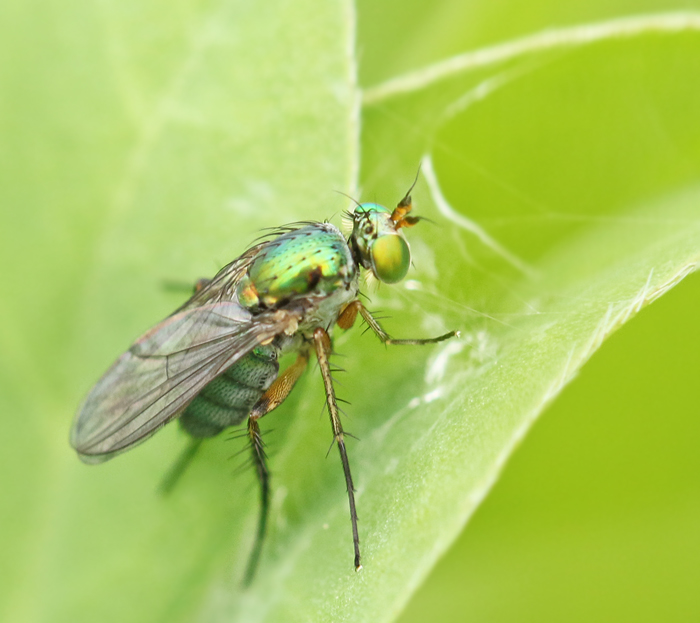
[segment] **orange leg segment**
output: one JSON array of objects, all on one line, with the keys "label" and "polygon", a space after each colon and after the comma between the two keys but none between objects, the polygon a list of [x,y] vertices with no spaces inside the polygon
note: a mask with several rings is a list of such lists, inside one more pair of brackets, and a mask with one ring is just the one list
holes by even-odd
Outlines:
[{"label": "orange leg segment", "polygon": [[286,369],[273,383],[254,406],[250,414],[250,418],[256,420],[278,407],[289,395],[306,368],[309,358],[308,352],[300,352],[295,362]]},{"label": "orange leg segment", "polygon": [[363,307],[359,300],[355,300],[348,304],[341,312],[338,318],[337,323],[340,328],[346,330],[351,328],[354,324],[358,313]]}]

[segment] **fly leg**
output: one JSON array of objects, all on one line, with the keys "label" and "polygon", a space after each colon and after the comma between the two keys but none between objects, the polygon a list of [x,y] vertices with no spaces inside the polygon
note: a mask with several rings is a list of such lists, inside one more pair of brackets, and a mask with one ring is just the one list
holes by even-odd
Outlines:
[{"label": "fly leg", "polygon": [[314,343],[320,369],[322,374],[334,439],[338,446],[345,477],[349,502],[353,536],[354,554],[354,562],[357,572],[362,568],[360,560],[359,538],[356,507],[354,494],[355,490],[353,484],[347,453],[344,441],[344,434],[339,415],[329,360],[331,345],[330,338],[326,330],[317,327],[313,335]]},{"label": "fly leg", "polygon": [[437,343],[459,335],[459,331],[452,331],[434,338],[420,339],[395,339],[391,338],[359,300],[356,300],[347,305],[343,310],[338,319],[338,325],[344,329],[348,329],[352,327],[359,312],[362,317],[368,325],[382,342],[386,344],[397,345],[421,345]]},{"label": "fly leg", "polygon": [[249,417],[248,422],[248,433],[252,454],[252,458],[256,475],[260,484],[260,510],[257,533],[254,546],[249,558],[243,585],[248,586],[251,582],[257,568],[266,531],[269,508],[269,474],[266,455],[257,418]]},{"label": "fly leg", "polygon": [[270,475],[267,465],[267,459],[258,420],[281,404],[288,396],[306,368],[309,357],[308,351],[301,351],[295,362],[282,373],[253,407],[248,419],[248,434],[252,455],[252,459],[256,475],[260,484],[260,512],[255,543],[248,562],[244,582],[246,586],[250,584],[255,574],[259,560],[266,531],[269,512],[270,482]]},{"label": "fly leg", "polygon": [[163,287],[169,291],[190,293],[192,295],[199,292],[213,280],[206,278],[199,278],[195,283],[193,287],[187,283],[178,281],[167,281],[163,282]]},{"label": "fly leg", "polygon": [[203,438],[190,438],[189,443],[182,452],[176,461],[163,479],[160,485],[159,490],[162,495],[169,495],[193,459],[199,448]]},{"label": "fly leg", "polygon": [[[204,438],[191,437],[189,443],[164,477],[159,487],[159,492],[163,495],[169,495],[172,491],[192,461],[200,446]],[[201,278],[196,281],[191,293],[195,294],[199,292],[212,281],[211,279]],[[181,289],[181,284],[173,283],[169,283],[168,286],[177,289]]]}]

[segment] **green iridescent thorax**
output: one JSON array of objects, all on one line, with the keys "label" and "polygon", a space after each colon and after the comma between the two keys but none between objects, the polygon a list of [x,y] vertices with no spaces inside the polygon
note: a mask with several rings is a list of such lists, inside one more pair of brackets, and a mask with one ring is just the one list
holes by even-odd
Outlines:
[{"label": "green iridescent thorax", "polygon": [[351,238],[358,259],[364,268],[371,269],[375,276],[383,282],[388,283],[395,283],[400,281],[406,276],[411,260],[409,247],[402,233],[391,218],[392,211],[385,207],[374,203],[366,203],[358,206],[355,210],[353,216],[353,230]]},{"label": "green iridescent thorax", "polygon": [[237,295],[241,304],[249,308],[270,307],[299,296],[308,295],[329,295],[339,288],[346,287],[355,277],[356,269],[349,247],[337,228],[327,223],[313,223],[280,235],[261,249],[237,288]]}]

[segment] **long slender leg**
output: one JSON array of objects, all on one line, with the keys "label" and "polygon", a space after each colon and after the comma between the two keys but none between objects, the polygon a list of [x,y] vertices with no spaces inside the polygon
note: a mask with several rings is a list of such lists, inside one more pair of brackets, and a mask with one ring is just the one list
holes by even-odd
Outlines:
[{"label": "long slender leg", "polygon": [[354,562],[357,572],[362,568],[360,560],[359,539],[354,489],[347,453],[344,441],[344,434],[339,415],[329,360],[329,356],[331,344],[329,335],[323,328],[317,328],[313,335],[316,352],[323,379],[329,413],[335,441],[338,446],[345,476],[351,516],[354,551]]},{"label": "long slender leg", "polygon": [[267,522],[269,511],[269,497],[270,489],[269,485],[270,475],[267,466],[267,459],[257,418],[250,417],[248,421],[248,433],[256,475],[260,484],[260,511],[256,536],[254,546],[249,558],[244,579],[244,585],[248,586],[251,582],[257,568],[267,527]]},{"label": "long slender leg", "polygon": [[392,339],[358,299],[345,307],[338,320],[338,325],[345,330],[353,326],[358,312],[369,326],[383,343],[394,345],[421,345],[437,343],[459,335],[459,331],[452,331],[434,338],[422,339]]},{"label": "long slender leg", "polygon": [[269,512],[270,482],[270,473],[267,466],[267,459],[259,426],[258,420],[281,404],[288,396],[307,366],[309,355],[308,351],[301,351],[294,364],[288,367],[275,381],[255,405],[251,411],[248,421],[248,434],[252,455],[252,459],[256,475],[260,484],[260,510],[255,543],[248,562],[244,582],[246,586],[250,584],[255,574],[259,561],[266,532]]},{"label": "long slender leg", "polygon": [[191,462],[200,446],[203,439],[199,438],[191,438],[189,442],[176,461],[161,482],[159,489],[160,493],[164,495],[169,495]]}]

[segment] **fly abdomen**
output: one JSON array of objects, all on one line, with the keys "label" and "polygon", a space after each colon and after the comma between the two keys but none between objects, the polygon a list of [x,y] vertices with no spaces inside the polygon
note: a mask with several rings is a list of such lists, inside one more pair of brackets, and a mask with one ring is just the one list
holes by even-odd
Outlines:
[{"label": "fly abdomen", "polygon": [[187,407],[180,418],[180,425],[193,437],[199,438],[215,436],[228,427],[240,424],[248,415],[254,405],[277,377],[279,369],[277,348],[272,345],[257,347],[215,379],[209,383]]}]

